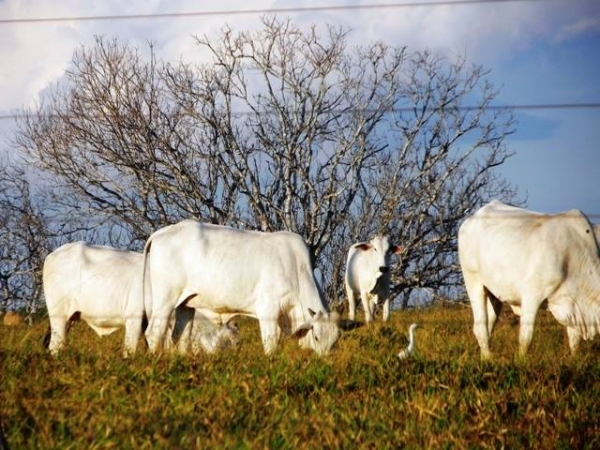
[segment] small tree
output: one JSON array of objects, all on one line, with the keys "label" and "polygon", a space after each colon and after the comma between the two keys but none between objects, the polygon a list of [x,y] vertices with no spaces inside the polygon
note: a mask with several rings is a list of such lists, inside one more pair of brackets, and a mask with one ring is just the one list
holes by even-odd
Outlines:
[{"label": "small tree", "polygon": [[16,163],[9,163],[3,160],[0,166],[0,296],[1,303],[0,310],[11,310],[18,309],[32,312],[36,310],[42,290],[42,274],[43,262],[47,252],[47,226],[46,219],[38,204],[25,170]]},{"label": "small tree", "polygon": [[392,112],[388,117],[386,140],[390,142],[390,151],[386,152],[378,166],[385,169],[369,180],[370,186],[360,200],[359,223],[353,227],[363,233],[387,232],[404,250],[395,268],[397,282],[392,290],[393,295],[403,294],[403,305],[407,306],[411,291],[417,288],[425,288],[447,293],[462,282],[456,256],[458,226],[467,214],[492,198],[515,199],[516,191],[494,171],[511,156],[503,140],[514,131],[514,120],[510,111],[489,108],[498,93],[485,78],[486,72],[479,66],[468,66],[462,57],[451,63],[445,59],[427,52],[416,52],[404,63],[402,89]]}]

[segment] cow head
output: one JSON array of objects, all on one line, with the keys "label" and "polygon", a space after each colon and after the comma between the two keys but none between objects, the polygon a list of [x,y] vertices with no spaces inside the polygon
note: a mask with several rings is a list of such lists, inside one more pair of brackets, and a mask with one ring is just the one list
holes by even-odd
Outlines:
[{"label": "cow head", "polygon": [[379,275],[389,272],[389,263],[391,255],[400,253],[403,249],[397,245],[390,245],[389,240],[387,236],[380,236],[378,235],[368,242],[357,244],[356,247],[359,251],[368,252],[371,267],[375,269]]},{"label": "cow head", "polygon": [[323,311],[315,312],[309,308],[308,311],[311,317],[309,321],[303,324],[293,333],[293,337],[299,339],[299,343],[302,348],[311,348],[316,351],[318,355],[327,355],[331,350],[336,341],[338,340],[340,333],[338,324],[339,320],[339,314],[335,312],[328,313]]},{"label": "cow head", "polygon": [[215,328],[214,333],[201,336],[201,344],[207,353],[213,353],[218,350],[237,346],[239,342],[239,328],[235,322],[227,322],[227,323],[220,325]]}]

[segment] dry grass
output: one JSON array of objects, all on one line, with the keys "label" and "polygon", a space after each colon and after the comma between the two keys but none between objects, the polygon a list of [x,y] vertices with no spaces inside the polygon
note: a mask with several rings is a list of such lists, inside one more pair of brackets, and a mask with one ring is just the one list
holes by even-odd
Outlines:
[{"label": "dry grass", "polygon": [[[82,323],[75,326],[70,335],[70,346],[57,358],[49,357],[40,344],[47,327],[46,322],[35,326],[0,327],[0,414],[10,448],[119,448],[279,448],[300,449],[309,448],[600,448],[600,361],[597,342],[584,343],[578,356],[569,357],[564,330],[544,311],[540,314],[529,359],[514,360],[518,325],[509,315],[503,316],[494,335],[493,348],[497,355],[493,362],[480,362],[476,343],[471,331],[471,314],[469,308],[434,308],[395,313],[388,324],[377,323],[344,333],[333,355],[320,359],[287,339],[274,357],[263,356],[255,320],[241,321],[242,341],[240,348],[212,356],[189,357],[149,355],[143,348],[132,360],[121,359],[122,332],[100,339]],[[418,331],[418,357],[402,362],[395,355],[400,350],[409,323],[416,321],[424,327]]]}]

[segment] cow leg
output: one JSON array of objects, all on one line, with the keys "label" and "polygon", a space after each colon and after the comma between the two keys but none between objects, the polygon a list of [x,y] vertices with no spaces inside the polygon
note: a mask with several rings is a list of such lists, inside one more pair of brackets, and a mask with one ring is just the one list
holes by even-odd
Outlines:
[{"label": "cow leg", "polygon": [[569,345],[571,352],[572,355],[575,354],[578,347],[581,341],[581,335],[576,329],[571,327],[567,327],[567,332]]},{"label": "cow leg", "polygon": [[369,305],[372,319],[375,320],[377,307],[379,304],[379,296],[376,294],[372,293],[368,295],[369,301]]},{"label": "cow leg", "polygon": [[156,353],[162,346],[168,326],[168,318],[158,317],[157,318],[155,314],[149,323],[148,328],[146,335],[149,349],[151,353]]},{"label": "cow leg", "polygon": [[134,316],[136,317],[127,318],[125,325],[125,335],[124,352],[123,354],[124,358],[128,358],[133,355],[136,351],[137,347],[142,331],[142,316]]},{"label": "cow leg", "polygon": [[491,336],[498,317],[502,311],[503,303],[499,300],[492,294],[486,289],[485,292],[487,299],[487,317],[488,335]]},{"label": "cow leg", "polygon": [[388,320],[390,316],[390,301],[388,297],[384,302],[383,305],[383,321],[388,321]]},{"label": "cow leg", "polygon": [[66,342],[67,327],[68,317],[64,316],[60,316],[50,315],[50,323],[51,333],[49,346],[49,350],[52,355],[56,355]]},{"label": "cow leg", "polygon": [[491,356],[489,345],[490,336],[488,328],[487,309],[487,301],[484,287],[480,282],[478,277],[468,273],[463,273],[467,292],[471,305],[473,316],[473,331],[480,348],[480,354],[482,359],[489,359]]},{"label": "cow leg", "polygon": [[519,356],[524,357],[527,353],[529,347],[533,338],[535,320],[541,301],[531,296],[528,297],[524,295],[522,298],[520,323],[519,338]]},{"label": "cow leg", "polygon": [[259,319],[260,325],[261,337],[265,354],[269,355],[276,349],[281,331],[278,325],[277,317],[263,317]]},{"label": "cow leg", "polygon": [[195,309],[181,305],[175,311],[175,323],[173,333],[173,342],[177,344],[177,349],[180,354],[186,354],[190,348],[192,331],[195,312]]},{"label": "cow leg", "polygon": [[349,319],[353,321],[355,320],[356,308],[356,303],[354,293],[352,289],[349,285],[348,283],[345,283],[346,294],[348,299],[349,311]]},{"label": "cow leg", "polygon": [[148,325],[146,336],[149,349],[151,353],[155,353],[162,347],[168,327],[170,316],[172,312],[172,308],[168,305],[162,304],[162,308],[153,308],[153,313]]},{"label": "cow leg", "polygon": [[365,323],[369,323],[373,321],[374,306],[374,302],[371,300],[369,292],[363,291],[361,291],[361,299],[363,307],[365,314]]}]

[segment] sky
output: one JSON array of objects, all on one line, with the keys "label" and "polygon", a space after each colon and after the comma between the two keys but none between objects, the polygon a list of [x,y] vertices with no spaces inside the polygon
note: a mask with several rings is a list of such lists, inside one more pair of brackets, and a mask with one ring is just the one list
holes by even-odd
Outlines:
[{"label": "sky", "polygon": [[[222,0],[218,2],[183,0],[107,0],[100,2],[77,0],[0,0],[0,150],[11,152],[8,143],[14,124],[10,116],[39,102],[41,94],[52,83],[58,82],[68,68],[75,49],[92,44],[95,34],[110,37],[144,49],[151,41],[163,61],[199,61],[203,56],[194,42],[194,35],[215,36],[225,24],[237,31],[257,29],[262,14],[269,13],[292,20],[299,27],[329,24],[350,28],[350,44],[366,44],[379,40],[395,46],[408,46],[409,50],[430,50],[451,56],[466,55],[468,62],[482,65],[489,70],[488,80],[501,90],[495,104],[516,106],[517,131],[505,141],[513,155],[498,171],[514,186],[529,209],[551,213],[576,208],[586,213],[593,222],[600,223],[600,65],[600,0],[517,0],[501,1],[479,0],[472,4],[469,0],[370,0],[288,0],[268,1]],[[180,17],[122,18],[128,16],[201,12]],[[369,8],[351,9],[323,9],[327,6],[344,6],[377,5]],[[531,105],[549,105],[553,107],[535,108]],[[31,21],[31,19],[53,19],[65,20]],[[261,12],[239,13],[250,9]]]}]

